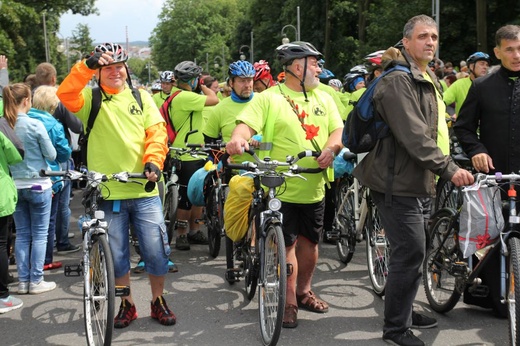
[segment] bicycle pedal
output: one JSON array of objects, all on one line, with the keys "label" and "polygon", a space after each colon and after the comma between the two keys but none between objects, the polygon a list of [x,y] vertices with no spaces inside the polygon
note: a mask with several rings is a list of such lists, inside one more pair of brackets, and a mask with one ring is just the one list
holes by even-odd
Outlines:
[{"label": "bicycle pedal", "polygon": [[201,219],[195,219],[195,223],[201,225],[205,225],[206,223],[205,219],[203,218],[199,218]]},{"label": "bicycle pedal", "polygon": [[466,276],[469,270],[466,262],[456,262],[451,264],[451,275],[453,275],[455,277],[462,277]]},{"label": "bicycle pedal", "polygon": [[482,297],[482,298],[490,296],[489,295],[489,287],[486,285],[473,285],[468,288],[468,291],[472,296],[477,297]]},{"label": "bicycle pedal", "polygon": [[74,276],[78,276],[82,275],[83,270],[82,266],[78,264],[79,265],[68,265],[64,266],[64,275],[68,277]]},{"label": "bicycle pedal", "polygon": [[240,280],[241,274],[241,270],[236,268],[231,268],[226,270],[225,277],[226,281],[230,282],[239,282]]},{"label": "bicycle pedal", "polygon": [[330,241],[339,241],[340,239],[340,232],[338,231],[329,231],[325,233],[325,235],[326,239]]},{"label": "bicycle pedal", "polygon": [[119,297],[124,296],[129,296],[130,294],[130,287],[128,286],[116,286],[115,289],[115,296]]}]

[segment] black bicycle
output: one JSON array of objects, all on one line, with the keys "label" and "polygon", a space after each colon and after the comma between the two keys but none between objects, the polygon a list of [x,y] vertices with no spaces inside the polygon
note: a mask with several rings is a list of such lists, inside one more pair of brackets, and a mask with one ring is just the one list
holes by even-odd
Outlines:
[{"label": "black bicycle", "polygon": [[[261,334],[264,345],[276,345],[281,332],[286,296],[286,286],[287,274],[292,272],[292,267],[286,265],[286,256],[285,245],[282,228],[283,216],[280,210],[281,202],[276,196],[284,191],[285,179],[294,177],[305,179],[300,173],[320,173],[323,169],[299,167],[296,162],[305,157],[318,157],[320,153],[307,151],[294,156],[288,156],[286,162],[281,162],[267,158],[261,159],[251,150],[247,152],[253,157],[254,161],[242,164],[226,164],[227,168],[245,171],[244,175],[250,175],[253,181],[254,189],[249,210],[248,229],[245,237],[237,242],[233,242],[227,237],[226,250],[226,256],[227,264],[226,279],[229,283],[233,283],[243,278],[245,282],[247,298],[251,300],[254,296],[258,285],[259,289],[258,300]],[[267,192],[263,189],[262,185],[268,188]]]}]

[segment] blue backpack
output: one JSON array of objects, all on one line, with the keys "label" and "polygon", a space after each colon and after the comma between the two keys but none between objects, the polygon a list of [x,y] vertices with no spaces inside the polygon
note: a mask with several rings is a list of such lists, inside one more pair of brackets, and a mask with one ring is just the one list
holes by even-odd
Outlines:
[{"label": "blue backpack", "polygon": [[376,85],[386,75],[396,70],[412,73],[409,68],[401,65],[397,65],[383,72],[381,76],[372,81],[369,86],[360,98],[348,116],[345,125],[342,136],[342,144],[352,152],[358,154],[368,152],[374,148],[378,140],[387,136],[391,133],[388,126],[378,114],[374,112],[374,108],[372,100]]}]

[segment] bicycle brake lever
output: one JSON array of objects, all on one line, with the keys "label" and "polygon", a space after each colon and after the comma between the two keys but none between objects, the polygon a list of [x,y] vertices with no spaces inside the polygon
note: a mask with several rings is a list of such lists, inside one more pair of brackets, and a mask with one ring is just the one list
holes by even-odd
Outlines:
[{"label": "bicycle brake lever", "polygon": [[297,173],[297,174],[290,172],[283,172],[283,175],[290,177],[296,177],[300,178],[304,180],[309,180],[303,176],[302,175]]}]

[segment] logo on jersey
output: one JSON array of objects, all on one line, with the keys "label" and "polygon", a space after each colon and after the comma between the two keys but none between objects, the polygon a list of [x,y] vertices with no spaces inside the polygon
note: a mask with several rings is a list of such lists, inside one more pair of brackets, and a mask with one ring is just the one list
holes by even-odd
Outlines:
[{"label": "logo on jersey", "polygon": [[322,105],[315,105],[313,109],[313,114],[316,116],[325,116],[325,114],[326,114]]},{"label": "logo on jersey", "polygon": [[132,102],[129,106],[128,110],[130,114],[135,115],[142,115],[142,111],[139,106],[137,102]]}]

